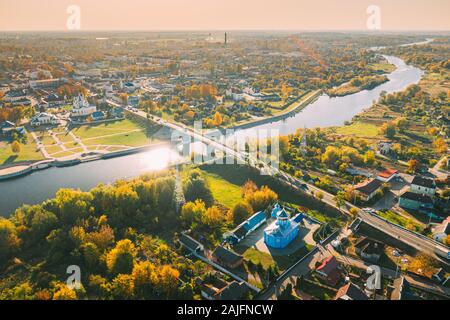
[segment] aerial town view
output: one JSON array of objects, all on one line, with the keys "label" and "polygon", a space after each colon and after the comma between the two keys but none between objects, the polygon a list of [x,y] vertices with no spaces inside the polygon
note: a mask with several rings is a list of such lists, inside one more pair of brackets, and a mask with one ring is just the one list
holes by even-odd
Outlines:
[{"label": "aerial town view", "polygon": [[[0,300],[226,300],[259,301],[292,300],[292,304],[305,304],[307,300],[450,300],[450,20],[450,1],[323,1],[257,1],[149,0],[110,1],[102,8],[99,1],[60,1],[0,0]],[[197,311],[186,306],[180,313],[191,314]]]}]

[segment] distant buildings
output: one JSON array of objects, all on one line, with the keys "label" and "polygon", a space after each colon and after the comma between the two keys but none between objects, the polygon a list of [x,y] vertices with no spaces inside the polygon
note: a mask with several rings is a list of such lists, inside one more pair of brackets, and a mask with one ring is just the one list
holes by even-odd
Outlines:
[{"label": "distant buildings", "polygon": [[98,121],[102,120],[106,118],[106,114],[102,111],[96,111],[91,114],[91,117],[93,121]]},{"label": "distant buildings", "polygon": [[20,89],[16,90],[11,90],[7,92],[3,99],[4,102],[8,102],[12,103],[17,101],[19,100],[23,100],[27,98],[27,95],[25,91],[26,90]]},{"label": "distant buildings", "polygon": [[58,118],[55,115],[47,113],[42,112],[37,114],[31,118],[30,123],[32,126],[51,125],[57,125],[59,122]]},{"label": "distant buildings", "polygon": [[64,80],[60,79],[46,79],[42,80],[31,80],[29,84],[32,89],[55,89],[65,82]]},{"label": "distant buildings", "polygon": [[192,252],[203,252],[204,250],[204,246],[199,242],[184,232],[183,231],[180,235],[179,240],[180,244],[187,249]]}]

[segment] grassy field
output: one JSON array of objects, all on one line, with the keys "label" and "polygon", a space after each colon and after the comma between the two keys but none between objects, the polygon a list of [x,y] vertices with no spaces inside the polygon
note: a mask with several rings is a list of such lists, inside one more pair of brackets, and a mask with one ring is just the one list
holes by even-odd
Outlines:
[{"label": "grassy field", "polygon": [[123,145],[131,147],[143,146],[144,145],[149,144],[155,140],[148,136],[146,131],[134,131],[126,133],[120,134],[116,134],[97,138],[93,138],[83,139],[83,143],[87,146],[96,145]]},{"label": "grassy field", "polygon": [[120,121],[100,123],[101,124],[86,125],[75,127],[71,130],[73,134],[81,139],[85,139],[120,133],[120,132],[125,133],[133,130],[144,129],[144,128],[135,122],[128,119],[125,119]]},{"label": "grassy field", "polygon": [[395,65],[385,62],[383,63],[374,63],[369,65],[369,68],[376,71],[381,71],[385,73],[389,73],[393,72],[396,68]]},{"label": "grassy field", "polygon": [[265,252],[259,251],[256,249],[252,248],[248,248],[243,254],[243,256],[246,261],[250,261],[254,264],[256,265],[261,264],[264,269],[266,270],[270,267],[274,265],[275,265],[275,261],[271,255]]},{"label": "grassy field", "polygon": [[404,217],[391,211],[381,212],[382,211],[378,212],[378,215],[387,220],[394,223],[411,230],[413,231],[420,232],[423,228],[422,226],[412,220]]},{"label": "grassy field", "polygon": [[26,161],[34,161],[43,160],[44,158],[41,152],[37,150],[37,147],[33,140],[32,136],[27,132],[27,136],[28,144],[20,144],[22,150],[17,154],[12,152],[10,144],[5,141],[0,141],[0,165],[4,165],[18,163]]},{"label": "grassy field", "polygon": [[234,184],[227,181],[217,174],[205,172],[206,178],[209,184],[215,200],[224,205],[230,208],[235,207],[233,206],[242,200],[242,195],[240,186]]},{"label": "grassy field", "polygon": [[366,137],[370,138],[378,136],[379,127],[375,126],[376,125],[360,122],[355,122],[350,125],[339,127],[336,128],[336,133],[344,135],[353,135],[359,137]]},{"label": "grassy field", "polygon": [[214,197],[219,202],[223,201],[231,205],[241,200],[241,188],[248,179],[252,180],[256,185],[261,186],[266,185],[278,194],[280,200],[296,208],[300,207],[305,210],[308,210],[314,217],[323,222],[328,222],[333,221],[339,224],[344,222],[343,216],[336,210],[328,207],[317,200],[301,192],[296,191],[287,187],[279,182],[271,176],[261,175],[259,172],[244,165],[203,165],[199,167],[210,181]]}]

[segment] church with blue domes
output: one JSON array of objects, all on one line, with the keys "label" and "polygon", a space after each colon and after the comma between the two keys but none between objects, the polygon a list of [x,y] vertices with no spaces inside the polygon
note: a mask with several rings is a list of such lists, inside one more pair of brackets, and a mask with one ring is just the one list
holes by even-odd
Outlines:
[{"label": "church with blue domes", "polygon": [[264,230],[264,241],[266,245],[273,248],[280,249],[287,247],[298,235],[299,231],[299,224],[303,218],[303,214],[297,214],[294,218],[290,218],[287,212],[277,203],[274,207],[271,213],[272,218],[276,218],[276,222],[272,224]]}]

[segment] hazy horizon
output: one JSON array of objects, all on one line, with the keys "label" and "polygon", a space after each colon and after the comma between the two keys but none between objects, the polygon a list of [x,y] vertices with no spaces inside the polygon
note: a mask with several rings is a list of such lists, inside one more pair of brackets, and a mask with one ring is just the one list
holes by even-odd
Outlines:
[{"label": "hazy horizon", "polygon": [[450,1],[444,0],[368,0],[317,0],[313,2],[309,0],[282,0],[272,1],[242,0],[211,1],[203,0],[130,0],[126,1],[116,0],[103,1],[83,0],[0,0],[0,31],[21,32],[40,31],[44,32],[71,31],[66,26],[68,17],[67,8],[71,5],[77,5],[81,10],[81,32],[153,31],[157,32],[204,31],[313,31],[369,31],[366,26],[369,15],[366,11],[370,5],[377,5],[381,11],[381,32],[445,32],[450,30],[450,20],[447,15],[450,10]]}]

